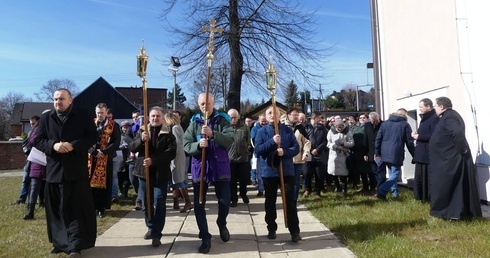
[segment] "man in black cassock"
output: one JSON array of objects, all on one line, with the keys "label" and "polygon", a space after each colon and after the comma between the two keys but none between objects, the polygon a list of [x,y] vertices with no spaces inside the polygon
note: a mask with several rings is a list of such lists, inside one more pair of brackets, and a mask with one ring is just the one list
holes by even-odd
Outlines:
[{"label": "man in black cassock", "polygon": [[436,99],[435,109],[440,118],[433,132],[429,142],[429,170],[431,174],[429,178],[430,182],[430,215],[436,217],[452,220],[466,219],[470,219],[483,216],[482,214],[477,187],[475,171],[473,161],[468,143],[465,137],[465,124],[460,114],[452,109],[452,103],[450,99],[446,97],[440,97]]},{"label": "man in black cassock", "polygon": [[47,155],[45,202],[48,237],[54,248],[50,253],[58,253],[62,252],[79,257],[81,250],[93,247],[95,243],[97,229],[94,204],[89,182],[87,165],[88,161],[88,149],[96,143],[98,135],[91,115],[85,110],[74,108],[72,104],[73,100],[70,91],[66,89],[57,89],[54,94],[54,110],[44,113],[41,118],[35,147]]}]

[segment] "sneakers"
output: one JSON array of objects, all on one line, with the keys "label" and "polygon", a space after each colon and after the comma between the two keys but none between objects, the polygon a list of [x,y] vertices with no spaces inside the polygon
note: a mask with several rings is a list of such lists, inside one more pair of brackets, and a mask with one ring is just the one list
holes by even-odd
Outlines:
[{"label": "sneakers", "polygon": [[300,237],[299,233],[296,233],[291,236],[291,241],[294,242],[298,242],[302,240],[301,235]]},{"label": "sneakers", "polygon": [[152,239],[152,246],[157,247],[161,245],[161,243],[160,239],[156,238]]},{"label": "sneakers", "polygon": [[202,243],[200,247],[199,248],[199,252],[205,254],[209,253],[211,247],[211,243],[210,239],[206,240],[202,240]]},{"label": "sneakers", "polygon": [[224,227],[219,227],[220,237],[221,238],[223,242],[228,242],[230,239],[230,234],[226,226],[222,226]]},{"label": "sneakers", "polygon": [[277,236],[275,231],[269,231],[267,237],[269,239],[276,239]]}]

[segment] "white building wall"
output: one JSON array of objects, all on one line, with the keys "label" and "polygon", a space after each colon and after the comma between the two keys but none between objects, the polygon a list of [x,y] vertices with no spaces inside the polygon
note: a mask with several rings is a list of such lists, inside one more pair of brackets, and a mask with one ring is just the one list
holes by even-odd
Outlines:
[{"label": "white building wall", "polygon": [[[452,100],[454,109],[462,115],[466,124],[466,135],[478,167],[481,200],[490,200],[490,176],[489,172],[490,156],[485,149],[485,143],[490,144],[490,119],[486,116],[485,104],[490,93],[490,41],[488,35],[490,1],[482,0],[377,0],[378,9],[380,74],[382,89],[382,117],[386,118],[391,113],[402,107],[418,115],[417,105],[420,99],[427,97],[434,101],[436,97],[447,96]],[[404,180],[410,175],[411,165],[404,165]],[[411,129],[416,130],[418,116],[414,115]]]}]

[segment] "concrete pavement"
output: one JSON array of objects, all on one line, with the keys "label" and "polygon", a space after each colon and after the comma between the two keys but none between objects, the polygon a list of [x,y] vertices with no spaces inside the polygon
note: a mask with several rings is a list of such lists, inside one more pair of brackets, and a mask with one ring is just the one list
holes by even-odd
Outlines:
[{"label": "concrete pavement", "polygon": [[167,216],[160,247],[151,247],[151,240],[144,240],[143,237],[147,230],[144,223],[144,215],[142,211],[130,211],[126,216],[97,238],[96,247],[82,251],[82,256],[87,257],[203,257],[211,256],[218,257],[265,257],[356,257],[353,253],[348,249],[302,205],[298,207],[301,235],[303,240],[294,244],[286,227],[285,229],[281,202],[279,197],[277,206],[278,224],[277,238],[273,240],[266,238],[267,230],[264,218],[264,197],[255,197],[256,191],[249,191],[250,201],[248,205],[239,200],[238,207],[230,209],[227,226],[230,232],[230,241],[225,243],[220,239],[218,227],[215,222],[217,217],[217,200],[214,196],[214,192],[211,187],[207,199],[206,207],[209,229],[213,237],[211,242],[212,246],[209,254],[201,254],[197,251],[202,241],[198,238],[198,230],[193,210],[188,213],[181,213],[177,210],[173,210],[171,196],[167,200]]}]

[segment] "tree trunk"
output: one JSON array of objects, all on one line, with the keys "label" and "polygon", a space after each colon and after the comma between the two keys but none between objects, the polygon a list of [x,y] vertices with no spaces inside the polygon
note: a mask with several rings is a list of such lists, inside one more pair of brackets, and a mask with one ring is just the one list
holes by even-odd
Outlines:
[{"label": "tree trunk", "polygon": [[227,104],[228,109],[234,108],[240,112],[241,89],[241,85],[243,73],[243,58],[240,47],[240,35],[238,34],[240,30],[240,23],[238,15],[238,0],[230,0],[229,10],[230,18],[229,20],[230,24],[229,38],[230,56],[231,61],[230,66],[230,83],[228,93],[226,98]]}]

